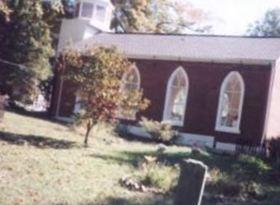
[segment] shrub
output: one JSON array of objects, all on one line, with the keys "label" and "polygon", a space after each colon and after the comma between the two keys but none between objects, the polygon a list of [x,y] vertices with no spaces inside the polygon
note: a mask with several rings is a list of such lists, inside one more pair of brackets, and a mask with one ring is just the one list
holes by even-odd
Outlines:
[{"label": "shrub", "polygon": [[218,181],[221,174],[221,173],[220,169],[219,169],[215,167],[213,168],[208,171],[208,175],[207,180],[210,182],[216,182]]},{"label": "shrub", "polygon": [[264,173],[269,170],[270,170],[271,167],[262,159],[260,157],[247,155],[241,154],[238,159],[239,167],[245,170],[247,170],[252,173],[256,173],[260,174]]},{"label": "shrub", "polygon": [[267,180],[268,175],[266,175],[270,172],[271,168],[272,167],[261,158],[256,156],[245,155],[243,154],[238,156],[234,162],[232,162],[231,169],[231,176],[236,180],[244,182],[245,181],[256,181],[258,182],[262,180]]},{"label": "shrub", "polygon": [[269,154],[270,158],[275,161],[278,161],[280,165],[280,137],[277,138],[273,138],[271,139],[267,142]]},{"label": "shrub", "polygon": [[148,187],[152,187],[160,189],[164,191],[165,192],[169,191],[173,189],[177,183],[178,175],[179,177],[179,172],[177,168],[173,166],[167,166],[161,163],[151,163],[146,166],[139,177],[142,184]]},{"label": "shrub", "polygon": [[173,141],[178,135],[178,132],[174,130],[173,129],[171,125],[167,124],[152,120],[149,120],[143,117],[144,118],[141,118],[140,124],[145,130],[147,132],[152,136],[152,138],[158,142],[169,143]]},{"label": "shrub", "polygon": [[[226,196],[231,197],[250,197],[255,199],[263,197],[263,193],[260,184],[255,182],[254,179],[248,180],[244,180],[246,179],[241,180],[237,178],[231,174],[229,175],[225,173],[220,171],[221,170],[217,168],[209,169],[209,173],[210,177],[207,182],[206,190],[211,193],[213,194],[217,194]],[[244,162],[252,163],[250,161],[256,162],[256,161],[260,163],[262,167],[263,166],[264,166],[261,162],[252,157],[245,155],[241,157],[243,158]],[[239,175],[244,175],[245,173],[239,173]],[[241,170],[237,170],[237,175],[238,173]],[[246,173],[248,174],[250,175],[250,173]]]},{"label": "shrub", "polygon": [[242,183],[242,191],[246,196],[254,198],[260,198],[263,194],[260,184],[257,183],[253,181],[248,181],[250,182]]},{"label": "shrub", "polygon": [[225,195],[223,196],[235,197],[240,195],[242,191],[241,190],[241,186],[238,182],[225,180],[219,180],[215,182],[211,182],[207,184],[206,189],[206,190],[212,194]]},{"label": "shrub", "polygon": [[241,182],[228,176],[224,174],[220,174],[217,176],[215,176],[212,180],[207,183],[206,190],[211,193],[213,194],[217,194],[222,195],[229,197],[246,197],[259,198],[263,195],[260,184],[257,183],[253,181],[245,181]]}]

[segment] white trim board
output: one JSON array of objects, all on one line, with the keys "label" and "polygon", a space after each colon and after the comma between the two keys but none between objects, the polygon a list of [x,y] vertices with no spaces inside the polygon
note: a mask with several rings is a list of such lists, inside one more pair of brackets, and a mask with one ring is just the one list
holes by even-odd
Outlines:
[{"label": "white trim board", "polygon": [[188,133],[180,133],[181,136],[177,141],[178,144],[194,146],[196,145],[199,146],[203,146],[211,148],[213,148],[214,144],[214,138],[213,136],[205,135],[196,134]]},{"label": "white trim board", "polygon": [[[233,59],[225,58],[194,58],[186,57],[174,56],[156,55],[128,54],[124,52],[122,52],[128,59],[137,60],[152,60],[173,61],[185,62],[206,63],[215,63],[220,64],[218,63],[229,64],[234,64],[241,65],[239,64],[246,65],[262,65],[267,66],[273,64],[277,60],[271,59],[260,59],[232,58]],[[80,47],[76,46],[76,49],[81,52],[83,52],[88,47]],[[96,44],[96,46],[99,46],[103,44],[98,43],[100,44]],[[81,41],[77,42],[81,44]],[[250,69],[250,67],[247,68]]]},{"label": "white trim board", "polygon": [[74,121],[74,119],[70,117],[69,117],[55,116],[54,118],[59,121],[70,123],[73,123]]},{"label": "white trim board", "polygon": [[216,149],[219,150],[229,152],[235,152],[236,150],[237,145],[236,144],[228,143],[217,142],[216,145]]},{"label": "white trim board", "polygon": [[145,128],[134,126],[129,126],[129,125],[127,126],[125,125],[127,128],[129,132],[130,133],[137,136],[145,138],[152,138],[152,136],[143,129]]},{"label": "white trim board", "polygon": [[266,103],[267,103],[265,117],[264,126],[261,140],[261,144],[263,144],[267,136],[268,129],[270,117],[271,115],[271,105],[273,96],[273,92],[275,88],[274,89],[276,82],[276,73],[280,71],[277,71],[277,69],[280,69],[280,56],[271,66],[270,82],[269,85],[268,95]]},{"label": "white trim board", "polygon": [[[180,133],[180,136],[176,143],[176,144],[180,145],[199,146],[205,146],[211,148],[213,148],[214,144],[214,137],[212,136],[195,134],[187,133]],[[130,133],[140,137],[147,138],[151,138],[151,135],[144,130],[144,128],[136,126],[127,125],[123,125],[125,126],[129,129],[128,130]]]},{"label": "white trim board", "polygon": [[[127,58],[131,59],[140,60],[155,60],[174,61],[187,62],[206,63],[217,63],[234,64],[253,65],[269,65],[275,62],[275,60],[263,59],[241,59],[243,58],[235,59],[229,59],[225,58],[221,59],[215,58],[217,59],[203,58],[193,58],[174,56],[170,56],[156,55],[152,56],[144,55],[137,55],[127,54],[123,52],[123,54],[127,56]],[[250,69],[250,68],[251,67],[247,68]]]}]

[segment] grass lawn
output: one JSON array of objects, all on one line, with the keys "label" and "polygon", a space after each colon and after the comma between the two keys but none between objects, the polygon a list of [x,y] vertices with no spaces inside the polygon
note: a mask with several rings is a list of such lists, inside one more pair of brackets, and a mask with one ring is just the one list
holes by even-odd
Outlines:
[{"label": "grass lawn", "polygon": [[[0,123],[0,205],[7,205],[77,205],[97,205],[101,204],[120,205],[128,204],[133,205],[155,204],[168,205],[172,204],[171,194],[163,195],[131,191],[119,185],[119,179],[125,176],[141,175],[141,171],[137,166],[137,162],[146,155],[155,155],[158,145],[125,140],[99,128],[97,137],[89,139],[90,147],[85,149],[82,145],[83,137],[80,133],[64,125],[44,120],[7,112],[4,121]],[[266,204],[280,204],[280,189],[277,183],[268,183],[267,176],[272,169],[270,165],[252,160],[245,157],[238,159],[229,156],[207,155],[200,155],[192,156],[188,147],[169,146],[163,158],[170,164],[174,164],[187,157],[197,158],[205,162],[211,169],[212,173],[216,173],[231,181],[239,182],[252,180],[266,193]],[[219,183],[207,186],[208,192],[219,194]]]}]

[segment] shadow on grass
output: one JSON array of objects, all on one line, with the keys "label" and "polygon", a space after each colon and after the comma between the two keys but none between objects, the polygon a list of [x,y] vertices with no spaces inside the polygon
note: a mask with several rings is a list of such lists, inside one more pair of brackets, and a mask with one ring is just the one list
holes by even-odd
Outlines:
[{"label": "shadow on grass", "polygon": [[42,120],[48,122],[55,123],[61,125],[66,126],[72,123],[67,122],[64,122],[60,120],[54,119],[56,118],[51,117],[50,113],[47,111],[42,112],[28,111],[22,108],[14,107],[9,107],[11,108],[6,108],[5,111],[17,114],[22,116],[29,117],[36,119]]},{"label": "shadow on grass", "polygon": [[[106,199],[100,200],[102,201],[92,202],[83,202],[76,205],[173,205],[172,202],[171,198],[163,197],[165,196],[147,197],[140,197],[140,196],[136,198],[128,198],[130,199],[119,197],[110,197]],[[67,203],[55,203],[57,204],[52,204],[55,205],[70,205]]]},{"label": "shadow on grass", "polygon": [[[151,196],[149,197],[142,197],[132,198],[112,197],[107,198],[100,201],[92,202],[82,202],[74,205],[173,205],[173,200],[172,200],[174,196]],[[203,198],[202,203],[202,205],[215,205],[219,204],[234,205],[278,205],[277,201],[262,202],[252,201],[233,201],[229,199],[225,200],[225,198],[223,202],[218,202],[214,200]],[[52,205],[71,205],[68,203],[56,203]]]},{"label": "shadow on grass", "polygon": [[189,158],[196,159],[202,161],[210,167],[217,167],[217,166],[221,167],[225,162],[222,161],[227,161],[227,159],[224,159],[217,156],[211,155],[207,155],[193,154],[188,151],[179,151],[175,153],[173,152],[171,153],[167,152],[161,155],[157,155],[156,151],[149,151],[137,152],[127,151],[123,151],[121,152],[115,152],[115,153],[111,155],[101,154],[92,154],[88,156],[93,157],[94,157],[102,159],[108,161],[119,163],[126,163],[132,166],[137,166],[137,163],[146,156],[158,156],[158,160],[161,162],[168,163],[166,164],[172,165],[180,163],[184,160]]},{"label": "shadow on grass", "polygon": [[22,135],[6,132],[0,131],[0,141],[4,141],[10,143],[10,144],[21,145],[27,145],[32,146],[43,149],[47,148],[58,149],[68,149],[73,148],[76,144],[75,142],[64,140],[59,140],[47,137],[31,135]]},{"label": "shadow on grass", "polygon": [[[210,153],[206,154],[194,154],[190,152],[186,151],[180,151],[173,153],[167,152],[159,156],[158,155],[158,160],[168,165],[180,164],[184,160],[189,158],[201,161],[208,166],[210,170],[216,168],[214,169],[218,169],[225,174],[241,181],[244,180],[252,180],[256,182],[263,183],[269,180],[269,169],[263,168],[264,165],[258,160],[254,161],[242,158],[235,156],[222,155]],[[144,156],[157,156],[156,151],[145,151],[141,152],[125,151],[120,152],[116,152],[110,155],[98,154],[93,154],[88,156],[92,157],[99,158],[112,163],[125,164],[132,166],[137,167],[140,160],[144,158]]]}]

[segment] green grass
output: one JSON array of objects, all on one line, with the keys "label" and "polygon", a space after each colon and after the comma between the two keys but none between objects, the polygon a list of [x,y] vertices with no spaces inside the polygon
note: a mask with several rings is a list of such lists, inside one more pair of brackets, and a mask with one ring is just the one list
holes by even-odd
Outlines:
[{"label": "green grass", "polygon": [[[156,156],[157,145],[127,140],[117,137],[106,129],[102,128],[97,130],[95,135],[89,139],[90,148],[83,148],[83,136],[81,131],[74,131],[71,127],[41,119],[29,117],[13,113],[7,111],[4,122],[0,123],[0,205],[7,205],[13,204],[20,205],[127,205],[172,205],[172,196],[156,195],[149,193],[142,193],[129,190],[120,186],[119,179],[125,176],[141,176],[144,172],[138,166],[138,162],[146,155]],[[280,186],[271,182],[266,178],[271,169],[269,165],[259,159],[243,156],[239,158],[211,154],[203,155],[192,155],[189,148],[173,146],[169,146],[165,154],[160,159],[168,166],[172,166],[189,157],[201,160],[212,169],[216,168],[220,178],[236,182],[246,182],[252,180],[256,183],[261,184],[264,191],[272,200],[279,200],[274,196],[280,196]],[[156,183],[161,184],[160,177],[167,173],[160,174],[149,172],[151,182],[154,176],[158,177]],[[209,186],[207,191],[211,193],[216,192]]]},{"label": "green grass", "polygon": [[[137,171],[133,163],[134,157],[124,153],[128,151],[143,152],[154,152],[157,146],[133,142],[128,142],[119,138],[112,137],[108,133],[100,131],[95,138],[90,138],[90,148],[85,149],[82,145],[83,139],[82,135],[65,126],[47,121],[23,116],[7,112],[5,116],[4,122],[0,124],[0,205],[21,204],[76,204],[82,205],[94,203],[98,204],[105,200],[114,204],[123,203],[140,204],[147,199],[147,203],[152,203],[162,198],[161,196],[157,197],[152,196],[152,200],[148,200],[151,196],[148,194],[143,194],[129,191],[121,187],[118,182],[121,177],[132,174]],[[176,152],[177,149],[183,151],[187,148],[179,148],[175,147],[170,149],[170,152]]]}]

